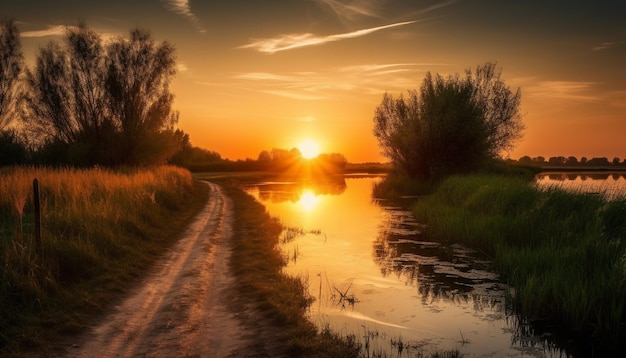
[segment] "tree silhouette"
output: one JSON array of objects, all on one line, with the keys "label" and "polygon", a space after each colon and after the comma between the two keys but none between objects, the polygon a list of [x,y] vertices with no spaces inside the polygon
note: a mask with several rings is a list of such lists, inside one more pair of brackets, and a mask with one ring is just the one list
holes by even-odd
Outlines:
[{"label": "tree silhouette", "polygon": [[519,110],[521,95],[519,89],[513,93],[500,77],[501,71],[494,64],[488,63],[476,68],[475,72],[468,68],[464,77],[458,75],[445,77],[427,72],[419,92],[415,90],[409,91],[406,98],[402,95],[396,99],[386,93],[376,110],[374,120],[374,133],[385,156],[411,176],[426,178],[475,169],[488,159],[498,157],[501,151],[510,149],[515,141],[520,138],[523,127]]},{"label": "tree silhouette", "polygon": [[75,27],[68,27],[64,45],[52,42],[40,50],[33,70],[28,70],[26,75],[28,91],[24,95],[23,117],[27,128],[34,136],[42,139],[46,148],[65,157],[67,164],[94,165],[140,165],[164,162],[181,148],[185,136],[173,128],[178,120],[178,113],[172,110],[173,95],[169,90],[169,83],[175,73],[174,49],[168,42],[156,44],[147,31],[137,29],[131,31],[128,39],[120,37],[111,41],[105,46],[100,35],[82,23]]},{"label": "tree silhouette", "polygon": [[122,136],[122,156],[128,160],[130,164],[137,164],[145,160],[152,152],[150,148],[152,139],[163,132],[173,132],[174,126],[178,120],[178,113],[172,111],[172,105],[174,96],[169,89],[169,84],[175,73],[175,59],[173,46],[167,42],[156,44],[147,31],[136,29],[131,31],[129,39],[120,38],[108,47],[108,64],[106,84],[110,107],[114,120],[119,124]]},{"label": "tree silhouette", "polygon": [[13,20],[3,18],[0,22],[0,132],[6,129],[16,117],[17,88],[24,63],[19,36],[19,32]]}]

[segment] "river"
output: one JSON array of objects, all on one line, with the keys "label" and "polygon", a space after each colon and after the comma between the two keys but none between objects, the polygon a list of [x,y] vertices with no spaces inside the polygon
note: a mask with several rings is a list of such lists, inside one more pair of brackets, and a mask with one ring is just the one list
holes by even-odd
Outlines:
[{"label": "river", "polygon": [[341,335],[353,335],[363,344],[363,356],[411,357],[417,354],[457,350],[466,357],[518,356],[545,357],[566,356],[565,352],[551,342],[551,333],[536,334],[533,328],[522,322],[505,304],[507,288],[496,274],[488,270],[488,262],[477,253],[458,245],[446,246],[431,241],[422,233],[423,225],[415,221],[411,213],[394,204],[372,198],[372,186],[382,177],[372,176],[354,176],[323,182],[264,182],[248,187],[248,191],[264,205],[272,216],[278,217],[288,229],[283,234],[281,246],[289,262],[285,269],[288,274],[302,278],[315,301],[310,310],[310,318],[321,328],[328,327]]}]

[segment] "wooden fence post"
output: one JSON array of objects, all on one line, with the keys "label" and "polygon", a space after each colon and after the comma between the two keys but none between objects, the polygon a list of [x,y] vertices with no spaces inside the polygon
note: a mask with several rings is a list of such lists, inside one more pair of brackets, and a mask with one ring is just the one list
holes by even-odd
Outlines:
[{"label": "wooden fence post", "polygon": [[41,257],[42,255],[41,226],[41,213],[40,202],[39,187],[39,183],[36,177],[33,181],[34,201],[34,209],[35,241],[36,251],[38,256]]}]

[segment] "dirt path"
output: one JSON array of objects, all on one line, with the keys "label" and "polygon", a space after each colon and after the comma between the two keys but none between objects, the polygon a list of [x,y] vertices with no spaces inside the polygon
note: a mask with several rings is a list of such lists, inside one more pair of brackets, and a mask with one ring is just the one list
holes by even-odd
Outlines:
[{"label": "dirt path", "polygon": [[154,271],[114,312],[98,325],[75,345],[68,349],[67,357],[153,357],[223,357],[272,356],[271,347],[264,347],[260,338],[268,332],[258,332],[264,325],[258,318],[258,314],[247,305],[239,303],[237,312],[233,312],[234,280],[229,270],[231,247],[233,212],[232,203],[217,184],[207,183],[210,188],[210,199],[204,208],[189,227],[180,241],[157,266]]}]

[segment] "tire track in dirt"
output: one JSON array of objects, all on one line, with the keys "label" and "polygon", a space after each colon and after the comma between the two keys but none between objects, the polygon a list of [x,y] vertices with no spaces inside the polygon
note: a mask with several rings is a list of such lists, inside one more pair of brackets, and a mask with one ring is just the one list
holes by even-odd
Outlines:
[{"label": "tire track in dirt", "polygon": [[259,347],[259,315],[248,305],[239,305],[244,311],[235,312],[231,310],[236,281],[230,272],[231,240],[233,233],[233,204],[219,185],[207,183],[210,189],[210,199],[186,231],[181,239],[160,262],[152,273],[105,319],[68,351],[67,357],[194,357],[263,356],[268,354],[265,347]]}]

